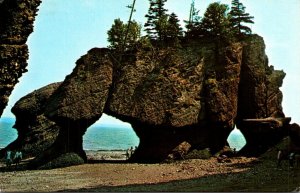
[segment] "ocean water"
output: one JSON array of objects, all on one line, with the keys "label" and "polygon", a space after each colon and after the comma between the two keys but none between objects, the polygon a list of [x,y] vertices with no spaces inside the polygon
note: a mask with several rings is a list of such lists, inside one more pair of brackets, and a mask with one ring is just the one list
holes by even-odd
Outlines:
[{"label": "ocean water", "polygon": [[131,147],[132,146],[133,147],[138,146],[139,142],[139,139],[131,127],[124,127],[117,125],[92,125],[86,132],[84,136],[83,137],[83,148],[86,150],[125,150]]},{"label": "ocean water", "polygon": [[[83,148],[86,150],[125,150],[132,146],[138,146],[139,142],[139,139],[129,124],[121,126],[122,125],[102,124],[104,125],[99,124],[95,124],[88,129],[83,137]],[[17,138],[17,130],[12,128],[15,120],[11,118],[0,118],[0,148],[6,147],[6,146]],[[232,148],[236,148],[236,150],[240,150],[246,143],[245,139],[239,130],[235,129],[228,138],[228,142]]]},{"label": "ocean water", "polygon": [[2,148],[6,147],[6,146],[17,138],[17,130],[11,127],[14,125],[15,119],[9,118],[0,118],[0,148]]},{"label": "ocean water", "polygon": [[237,152],[238,151],[243,147],[245,146],[246,142],[246,141],[243,135],[240,131],[241,130],[239,130],[235,128],[228,137],[227,140],[231,148],[236,148]]}]

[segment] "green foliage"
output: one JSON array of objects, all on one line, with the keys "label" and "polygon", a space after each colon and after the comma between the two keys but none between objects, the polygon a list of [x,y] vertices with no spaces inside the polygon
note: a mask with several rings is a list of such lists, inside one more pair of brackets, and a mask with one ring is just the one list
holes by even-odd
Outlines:
[{"label": "green foliage", "polygon": [[156,21],[155,20],[156,31],[158,32],[159,36],[158,36],[160,41],[162,42],[163,41],[167,38],[168,34],[168,15],[165,14],[163,15]]},{"label": "green foliage", "polygon": [[138,49],[151,50],[153,49],[153,47],[149,38],[145,36],[143,36],[143,38],[142,36],[138,42],[137,42],[136,46]]},{"label": "green foliage", "polygon": [[110,44],[110,46],[109,47],[113,49],[120,50],[123,42],[124,41],[125,27],[124,23],[123,23],[119,18],[114,20],[114,23],[109,31],[107,32],[108,36],[108,41]]},{"label": "green foliage", "polygon": [[139,24],[135,21],[130,22],[130,24],[124,24],[120,19],[116,19],[115,18],[114,23],[109,31],[107,32],[108,36],[108,41],[111,45],[109,47],[117,51],[123,51],[131,48],[138,42],[141,37],[141,25]]},{"label": "green foliage", "polygon": [[126,30],[128,30],[126,36],[127,34],[126,40],[125,38],[126,42],[125,48],[131,48],[133,46],[140,40],[141,36],[141,27],[142,29],[141,25],[134,20],[133,21],[129,23],[131,24],[126,24],[125,27],[129,29]]},{"label": "green foliage", "polygon": [[164,8],[164,6],[167,0],[149,0],[150,4],[150,6],[148,12],[149,13],[144,16],[147,18],[147,21],[144,26],[148,36],[150,39],[154,39],[155,40],[160,39],[161,41],[163,34],[163,29],[167,9]]},{"label": "green foliage", "polygon": [[198,11],[195,7],[194,1],[191,5],[189,20],[187,22],[186,20],[184,21],[186,24],[185,26],[187,30],[186,35],[189,38],[193,38],[198,37],[202,35],[201,24],[201,17],[199,15],[199,9]]},{"label": "green foliage", "polygon": [[175,13],[171,13],[170,17],[169,15],[168,23],[169,27],[168,25],[168,36],[172,38],[179,37],[181,37],[183,34],[183,30],[179,23],[179,21],[178,17]]},{"label": "green foliage", "polygon": [[[148,20],[144,25],[147,35],[141,42],[141,26],[135,21],[129,23],[131,24],[124,24],[120,19],[116,19],[110,30],[108,32],[108,40],[111,45],[109,47],[119,52],[136,47],[146,47],[150,48],[152,47],[151,43],[157,46],[165,45],[172,46],[180,46],[183,35],[183,30],[180,25],[180,21],[175,13],[167,14],[167,10],[164,7],[167,0],[149,0],[150,4],[148,12],[145,16]],[[246,34],[251,34],[251,29],[243,23],[254,23],[252,20],[254,17],[245,12],[245,6],[238,0],[232,0],[232,5],[230,13],[228,6],[219,2],[211,3],[205,11],[203,18],[199,17],[199,10],[195,9],[194,1],[191,5],[189,20],[185,21],[187,30],[184,38],[191,39],[200,38],[200,39],[209,41],[214,40],[218,40],[218,43],[228,43]]]},{"label": "green foliage", "polygon": [[179,40],[183,35],[183,30],[179,23],[179,20],[176,14],[172,12],[168,19],[167,30],[167,36],[166,38],[167,42],[172,42],[173,45],[177,45],[179,44]]},{"label": "green foliage", "polygon": [[218,2],[216,2],[209,5],[205,13],[201,23],[204,30],[206,36],[212,37],[216,37],[219,39],[224,38],[228,38],[230,35],[230,21],[227,15],[228,10],[228,6],[226,4],[222,4]]},{"label": "green foliage", "polygon": [[254,23],[253,21],[254,17],[249,15],[249,13],[246,13],[245,10],[245,6],[238,0],[232,0],[232,5],[230,13],[229,11],[230,19],[230,20],[234,34],[240,36],[244,34],[251,34],[252,32],[250,28],[242,24],[245,23]]}]

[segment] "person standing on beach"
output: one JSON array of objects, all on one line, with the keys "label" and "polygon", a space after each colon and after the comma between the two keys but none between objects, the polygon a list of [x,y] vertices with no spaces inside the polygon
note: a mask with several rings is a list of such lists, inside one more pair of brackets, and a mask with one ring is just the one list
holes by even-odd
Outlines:
[{"label": "person standing on beach", "polygon": [[129,159],[130,153],[129,154],[130,149],[127,149],[126,152],[126,159]]},{"label": "person standing on beach", "polygon": [[132,145],[129,151],[130,155],[131,158],[132,154],[133,156],[134,150]]},{"label": "person standing on beach", "polygon": [[6,157],[5,155],[6,161],[6,166],[9,167],[11,166],[12,162],[12,152],[8,149],[6,153]]},{"label": "person standing on beach", "polygon": [[18,150],[17,150],[14,157],[14,162],[17,166],[19,164],[22,159],[22,152]]}]

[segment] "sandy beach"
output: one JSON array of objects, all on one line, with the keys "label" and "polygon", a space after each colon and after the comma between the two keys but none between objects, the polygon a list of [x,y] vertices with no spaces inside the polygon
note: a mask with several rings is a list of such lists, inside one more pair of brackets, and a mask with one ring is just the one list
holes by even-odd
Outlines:
[{"label": "sandy beach", "polygon": [[[283,192],[295,190],[300,187],[300,167],[290,169],[285,161],[281,169],[276,169],[276,160],[268,158],[255,158],[237,157],[231,158],[223,163],[219,163],[215,157],[205,160],[200,159],[182,160],[171,163],[149,164],[127,163],[123,160],[125,159],[124,151],[87,151],[89,163],[81,165],[49,170],[23,170],[14,166],[9,170],[6,169],[3,162],[1,163],[0,188],[1,192],[56,191],[126,191],[227,191],[283,191]],[[23,160],[23,165],[26,161],[27,160]]]}]

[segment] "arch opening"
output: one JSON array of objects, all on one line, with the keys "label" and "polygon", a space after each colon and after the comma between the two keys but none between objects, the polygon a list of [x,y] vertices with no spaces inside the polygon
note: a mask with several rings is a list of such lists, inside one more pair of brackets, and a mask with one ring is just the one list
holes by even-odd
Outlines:
[{"label": "arch opening", "polygon": [[232,149],[235,148],[237,152],[238,151],[241,150],[246,144],[247,142],[244,136],[240,130],[235,126],[234,130],[232,130],[229,136],[228,135],[227,141],[229,145]]},{"label": "arch opening", "polygon": [[139,144],[140,140],[131,126],[131,124],[122,121],[109,115],[103,114],[101,118],[95,123],[88,128],[83,138],[83,148],[87,155],[88,160],[127,160],[126,151],[132,147],[134,150]]}]

